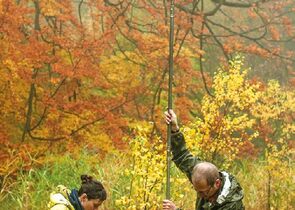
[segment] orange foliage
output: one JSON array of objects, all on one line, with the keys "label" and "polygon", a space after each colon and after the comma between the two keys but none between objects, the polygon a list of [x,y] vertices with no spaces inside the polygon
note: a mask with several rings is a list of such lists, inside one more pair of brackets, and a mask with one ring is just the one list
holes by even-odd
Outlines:
[{"label": "orange foliage", "polygon": [[[123,136],[129,135],[128,123],[135,119],[152,122],[154,126],[151,132],[160,132],[165,129],[160,116],[167,105],[167,92],[169,44],[168,36],[169,28],[169,5],[163,1],[138,1],[134,5],[125,0],[116,5],[111,1],[97,0],[84,1],[80,8],[77,2],[68,0],[60,1],[55,0],[21,1],[8,0],[1,2],[0,13],[0,58],[0,79],[1,90],[0,97],[0,120],[7,123],[0,131],[3,141],[14,142],[45,141],[78,142],[77,147],[88,143],[104,151],[108,149],[101,145],[100,140],[111,148],[124,148]],[[206,6],[187,12],[189,1],[179,1],[175,11],[174,56],[174,105],[180,108],[180,115],[184,122],[190,121],[191,113],[198,113],[200,109],[199,101],[204,94],[202,77],[209,89],[212,84],[209,74],[199,72],[201,64],[215,62],[216,40],[224,53],[229,56],[236,51],[266,57],[284,52],[278,46],[267,43],[258,44],[245,36],[249,36],[253,20],[259,20],[255,4],[248,11],[232,7],[229,14],[233,14],[241,24],[230,29],[219,26],[222,21],[211,22],[215,19],[204,15],[212,9]],[[279,28],[275,25],[276,15],[281,12],[283,13],[291,2],[287,2],[273,5],[266,3],[262,5],[261,15],[267,22],[268,31],[266,36],[278,40],[285,38],[279,32]],[[288,34],[292,33],[293,25],[289,17],[284,15],[281,20]],[[211,15],[219,19],[225,16],[218,12]],[[260,29],[256,29],[253,34],[260,34]],[[201,49],[200,42],[207,47]],[[68,150],[74,150],[71,145]],[[215,69],[216,64],[210,68]],[[291,52],[288,56],[293,57]]]},{"label": "orange foliage", "polygon": [[245,141],[241,147],[240,148],[238,156],[242,158],[254,158],[252,159],[256,158],[260,151],[259,152],[259,148],[256,147],[253,143],[249,141]]},{"label": "orange foliage", "polygon": [[270,32],[273,40],[279,40],[280,38],[280,33],[277,29],[273,27],[269,27]]}]

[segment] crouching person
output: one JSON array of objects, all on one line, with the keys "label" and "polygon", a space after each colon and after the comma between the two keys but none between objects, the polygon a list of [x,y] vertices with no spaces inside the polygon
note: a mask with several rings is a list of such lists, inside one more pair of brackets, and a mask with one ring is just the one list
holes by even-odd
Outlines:
[{"label": "crouching person", "polygon": [[79,190],[74,189],[72,190],[67,189],[64,185],[58,185],[56,191],[50,194],[50,200],[48,206],[50,210],[97,210],[102,203],[106,200],[107,195],[105,190],[103,186],[100,181],[94,180],[91,176],[85,175],[81,175],[82,184]]}]

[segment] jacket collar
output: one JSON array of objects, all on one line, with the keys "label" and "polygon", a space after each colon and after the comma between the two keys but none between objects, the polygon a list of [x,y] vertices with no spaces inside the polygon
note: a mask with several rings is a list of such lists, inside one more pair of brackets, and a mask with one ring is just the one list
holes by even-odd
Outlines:
[{"label": "jacket collar", "polygon": [[79,199],[78,193],[76,189],[73,189],[69,195],[68,194],[69,200],[73,206],[74,206],[75,210],[84,210],[84,209]]},{"label": "jacket collar", "polygon": [[223,177],[224,182],[223,187],[218,197],[217,198],[216,202],[219,204],[222,204],[225,200],[226,196],[229,194],[231,186],[231,183],[229,178],[229,174],[227,172],[223,171],[221,173]]}]

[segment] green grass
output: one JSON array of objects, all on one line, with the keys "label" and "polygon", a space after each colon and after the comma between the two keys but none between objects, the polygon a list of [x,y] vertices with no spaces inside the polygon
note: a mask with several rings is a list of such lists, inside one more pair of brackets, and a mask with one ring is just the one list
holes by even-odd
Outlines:
[{"label": "green grass", "polygon": [[[46,207],[50,193],[57,185],[62,184],[70,188],[79,188],[80,184],[80,174],[94,174],[97,179],[100,179],[103,175],[102,171],[99,166],[100,165],[93,166],[87,161],[88,157],[87,154],[82,154],[80,158],[76,160],[69,155],[62,156],[58,158],[57,157],[53,163],[46,163],[43,167],[36,169],[32,169],[28,172],[23,172],[21,171],[16,181],[15,181],[13,189],[8,193],[5,200],[1,203],[0,209],[41,209],[46,209]],[[50,160],[53,157],[49,157]]]},{"label": "green grass", "polygon": [[[100,209],[119,209],[115,207],[115,200],[127,194],[126,188],[130,183],[130,177],[123,176],[121,172],[130,166],[130,161],[127,156],[122,155],[110,155],[101,160],[97,156],[88,154],[87,151],[75,156],[68,154],[58,157],[51,155],[46,156],[47,162],[41,167],[26,171],[20,172],[9,191],[5,195],[5,199],[1,201],[0,210],[16,210],[20,209],[23,210],[46,209],[49,195],[57,185],[62,184],[70,188],[79,188],[80,184],[80,174],[88,174],[93,176],[98,180],[102,181],[108,193],[108,199]],[[268,202],[267,185],[268,181],[262,161],[249,161],[245,160],[233,165],[235,166],[230,171],[237,176],[245,192],[244,202],[247,210],[258,209],[267,209]],[[292,198],[294,190],[294,185],[287,185],[288,189],[279,189],[277,184],[273,182],[272,189],[272,205],[280,209],[291,209],[294,204],[294,198]],[[177,204],[182,205],[184,209],[194,209],[195,194],[188,181],[184,186],[176,186],[172,183],[171,187],[172,194],[176,191],[178,192],[183,190],[184,197],[180,201],[176,201]],[[185,177],[172,164],[171,177]],[[289,192],[289,198],[283,197],[287,194],[281,190]],[[282,177],[290,180],[290,177],[282,176]],[[291,170],[294,172],[294,166]],[[163,199],[165,193],[163,191]]]}]

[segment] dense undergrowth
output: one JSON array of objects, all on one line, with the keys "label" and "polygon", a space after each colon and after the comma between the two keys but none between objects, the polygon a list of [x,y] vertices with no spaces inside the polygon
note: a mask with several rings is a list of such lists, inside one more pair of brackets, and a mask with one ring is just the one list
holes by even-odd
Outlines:
[{"label": "dense undergrowth", "polygon": [[[165,170],[158,171],[161,181],[157,182],[159,188],[149,189],[150,196],[155,196],[153,200],[144,200],[145,198],[140,196],[143,191],[146,182],[151,181],[152,175],[148,178],[143,174],[136,174],[132,173],[132,165],[134,170],[138,163],[132,162],[132,156],[128,156],[123,154],[110,155],[101,160],[95,155],[91,155],[84,152],[78,157],[74,157],[68,154],[58,157],[52,157],[48,156],[48,160],[54,159],[54,162],[49,161],[44,166],[26,171],[21,172],[9,189],[5,192],[1,192],[1,209],[5,210],[10,209],[46,209],[48,199],[51,191],[59,184],[63,184],[70,188],[78,188],[80,185],[79,175],[84,174],[90,174],[103,182],[108,192],[108,199],[100,209],[144,209],[145,204],[147,209],[161,209],[161,200],[164,199],[165,191],[164,181],[165,175]],[[266,161],[261,159],[259,160],[245,160],[234,163],[230,170],[233,173],[238,177],[244,189],[245,195],[244,202],[247,209],[292,209],[294,206],[294,182],[292,176],[294,176],[294,164],[289,159],[284,172],[275,175],[271,174],[266,168]],[[193,209],[196,195],[186,177],[172,165],[171,185],[172,197],[178,205],[185,209]],[[130,169],[130,173],[126,173],[126,169]],[[132,200],[138,202],[133,204]],[[129,189],[132,184],[133,189]],[[141,204],[141,207],[136,204]]]}]

